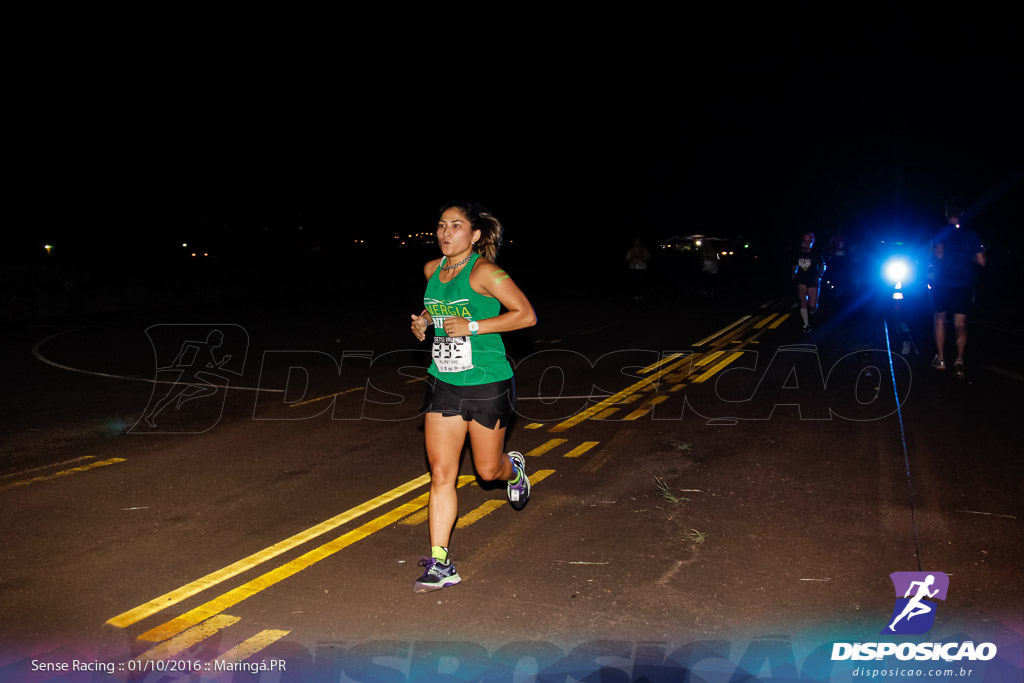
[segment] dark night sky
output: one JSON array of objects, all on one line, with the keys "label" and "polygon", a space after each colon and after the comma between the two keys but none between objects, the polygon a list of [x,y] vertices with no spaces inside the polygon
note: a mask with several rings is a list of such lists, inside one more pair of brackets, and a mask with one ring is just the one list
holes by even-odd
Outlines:
[{"label": "dark night sky", "polygon": [[808,227],[825,236],[840,225],[866,229],[889,224],[942,222],[942,201],[953,192],[967,197],[990,236],[1018,244],[1022,187],[1022,59],[1008,19],[951,28],[953,18],[909,16],[863,17],[832,23],[813,17],[709,17],[623,17],[606,10],[568,21],[410,20],[400,27],[382,21],[282,22],[264,16],[258,26],[230,20],[197,30],[198,20],[106,40],[50,38],[52,48],[25,57],[15,155],[21,169],[15,189],[25,206],[25,240],[155,245],[222,234],[245,240],[262,229],[287,230],[299,223],[331,240],[432,228],[437,205],[452,197],[473,197],[489,205],[528,247],[542,251],[588,239],[627,245],[635,233],[650,238],[678,233],[741,233],[784,241]]}]

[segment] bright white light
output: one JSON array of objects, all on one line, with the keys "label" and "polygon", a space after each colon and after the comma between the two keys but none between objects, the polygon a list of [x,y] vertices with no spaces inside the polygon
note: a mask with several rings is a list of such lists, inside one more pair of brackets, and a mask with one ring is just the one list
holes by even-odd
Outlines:
[{"label": "bright white light", "polygon": [[902,292],[894,292],[892,298],[895,300],[901,300],[905,297],[904,296]]},{"label": "bright white light", "polygon": [[900,257],[892,257],[884,264],[883,273],[884,277],[891,282],[896,283],[906,279],[910,273],[910,267],[906,260]]}]

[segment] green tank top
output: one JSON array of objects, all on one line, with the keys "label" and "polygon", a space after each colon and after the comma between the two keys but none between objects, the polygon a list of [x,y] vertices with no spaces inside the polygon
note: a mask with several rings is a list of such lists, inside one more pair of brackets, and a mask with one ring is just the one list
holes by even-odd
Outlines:
[{"label": "green tank top", "polygon": [[[437,268],[428,281],[424,296],[424,305],[434,322],[434,340],[432,346],[432,364],[427,372],[447,383],[460,386],[478,385],[506,380],[513,376],[500,334],[482,334],[451,338],[445,335],[443,324],[446,317],[462,317],[477,322],[498,316],[501,306],[497,299],[479,294],[470,287],[470,275],[479,255],[473,252],[468,263],[449,283],[440,282],[441,266]],[[447,263],[446,257],[440,266]]]}]

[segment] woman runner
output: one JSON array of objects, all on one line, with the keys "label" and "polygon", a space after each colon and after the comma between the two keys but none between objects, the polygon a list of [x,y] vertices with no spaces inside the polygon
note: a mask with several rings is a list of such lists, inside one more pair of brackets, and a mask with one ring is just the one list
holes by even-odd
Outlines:
[{"label": "woman runner", "polygon": [[468,433],[475,469],[480,480],[507,480],[507,497],[514,510],[523,509],[531,493],[523,456],[517,451],[504,452],[504,435],[514,408],[515,391],[512,371],[499,333],[530,327],[537,321],[529,300],[505,272],[494,263],[502,235],[502,224],[482,206],[468,202],[454,202],[444,207],[437,228],[437,238],[443,257],[429,261],[423,269],[427,282],[422,313],[412,315],[411,330],[418,340],[424,341],[428,325],[434,327],[430,386],[425,417],[425,443],[431,474],[428,512],[431,555],[418,563],[426,569],[413,586],[416,594],[440,589],[462,582],[448,554],[449,538],[457,517],[457,480],[462,449]]}]

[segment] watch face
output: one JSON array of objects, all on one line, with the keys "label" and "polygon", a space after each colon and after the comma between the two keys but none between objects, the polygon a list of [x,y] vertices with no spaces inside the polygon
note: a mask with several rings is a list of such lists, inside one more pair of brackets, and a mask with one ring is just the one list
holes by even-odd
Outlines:
[{"label": "watch face", "polygon": [[479,327],[479,323],[477,321],[473,321],[469,323],[468,327],[471,332],[475,332],[478,331]]}]

